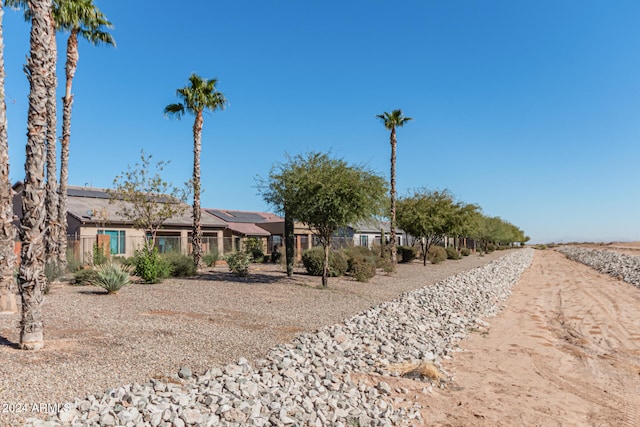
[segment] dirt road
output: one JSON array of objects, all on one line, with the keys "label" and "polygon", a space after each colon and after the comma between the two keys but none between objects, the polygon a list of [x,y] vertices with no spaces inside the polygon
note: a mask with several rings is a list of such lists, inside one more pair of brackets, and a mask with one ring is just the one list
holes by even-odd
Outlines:
[{"label": "dirt road", "polygon": [[515,287],[505,309],[496,317],[488,320],[491,324],[486,330],[473,333],[469,339],[460,343],[461,351],[443,365],[452,378],[445,390],[437,389],[432,392],[422,392],[425,384],[403,379],[393,382],[396,387],[404,387],[410,391],[404,395],[421,405],[425,425],[464,426],[552,426],[556,425],[601,426],[640,426],[640,290],[628,284],[600,274],[585,266],[568,260],[556,251],[537,251],[532,264]]}]

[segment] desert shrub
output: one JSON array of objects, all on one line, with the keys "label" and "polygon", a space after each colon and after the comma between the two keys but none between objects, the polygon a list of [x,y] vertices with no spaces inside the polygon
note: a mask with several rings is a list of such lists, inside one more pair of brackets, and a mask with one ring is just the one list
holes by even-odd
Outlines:
[{"label": "desert shrub", "polygon": [[395,271],[395,267],[388,256],[384,256],[386,257],[377,257],[376,260],[376,267],[383,270],[384,272],[389,273],[393,272]]},{"label": "desert shrub", "polygon": [[417,251],[414,247],[406,246],[398,246],[397,249],[399,257],[399,262],[403,263],[407,263],[413,261],[417,256]]},{"label": "desert shrub", "polygon": [[461,258],[461,256],[457,250],[454,247],[450,246],[445,249],[447,255],[447,259],[457,260]]},{"label": "desert shrub", "polygon": [[215,267],[215,265],[219,258],[219,254],[217,249],[214,248],[214,249],[204,255],[202,259],[203,263],[208,267]]},{"label": "desert shrub", "polygon": [[283,257],[283,254],[280,248],[278,249],[273,251],[270,256],[270,259],[272,263],[279,263]]},{"label": "desert shrub", "polygon": [[170,252],[160,255],[166,262],[170,264],[171,272],[171,277],[184,277],[195,276],[197,273],[197,269],[195,264],[193,258],[185,254],[178,252]]},{"label": "desert shrub", "polygon": [[[322,276],[323,272],[324,252],[322,247],[318,247],[306,250],[302,253],[302,262],[309,275]],[[329,276],[334,277],[341,276],[345,274],[348,268],[347,260],[341,252],[337,251],[330,251],[329,258]]]},{"label": "desert shrub", "polygon": [[101,265],[107,262],[108,258],[104,251],[103,247],[99,246],[97,243],[93,245],[92,262],[93,265]]},{"label": "desert shrub", "polygon": [[247,239],[244,243],[244,250],[251,255],[253,262],[262,262],[264,258],[264,254],[262,240],[256,237],[252,237]]},{"label": "desert shrub", "polygon": [[74,278],[72,283],[76,285],[90,285],[94,281],[97,276],[96,271],[90,267],[85,269],[80,269],[74,273]]},{"label": "desert shrub", "polygon": [[108,294],[115,294],[125,286],[131,283],[130,274],[130,267],[125,266],[109,262],[96,267],[95,272],[95,278],[90,282],[95,286],[101,287],[106,290]]},{"label": "desert shrub", "polygon": [[249,272],[249,267],[252,261],[252,256],[249,252],[240,251],[238,252],[234,252],[226,256],[226,260],[230,271],[240,277],[246,277]]},{"label": "desert shrub", "polygon": [[489,253],[490,253],[496,250],[496,245],[492,243],[488,243],[486,246],[486,252]]},{"label": "desert shrub", "polygon": [[76,258],[73,249],[68,249],[66,252],[67,270],[68,272],[73,273],[79,271],[82,266],[82,264],[80,260]]},{"label": "desert shrub", "polygon": [[171,265],[159,255],[157,248],[150,249],[146,247],[135,251],[134,260],[134,274],[142,279],[146,283],[150,284],[157,283],[161,280],[170,276],[171,274]]},{"label": "desert shrub", "polygon": [[447,259],[447,252],[442,246],[431,246],[427,252],[427,259],[433,264],[438,264],[443,261]]},{"label": "desert shrub", "polygon": [[344,249],[343,252],[347,259],[347,271],[360,282],[366,282],[376,275],[376,256],[372,251],[365,247],[359,246]]},{"label": "desert shrub", "polygon": [[471,254],[471,250],[469,248],[463,247],[460,252],[462,256],[469,256]]}]

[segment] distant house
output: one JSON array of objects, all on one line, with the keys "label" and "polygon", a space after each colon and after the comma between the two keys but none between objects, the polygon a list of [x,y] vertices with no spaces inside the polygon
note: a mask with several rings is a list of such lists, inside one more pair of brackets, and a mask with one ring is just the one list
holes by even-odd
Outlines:
[{"label": "distant house", "polygon": [[[381,245],[384,232],[384,242],[388,243],[391,236],[390,222],[373,219],[357,222],[339,230],[335,239],[337,244],[341,246],[362,246],[370,248]],[[396,241],[397,245],[407,245],[407,234],[402,230],[396,227]]]},{"label": "distant house", "polygon": [[[109,196],[105,189],[70,186],[67,193],[67,214],[69,249],[75,251],[76,257],[82,260],[93,252],[93,248],[99,239],[108,243],[110,255],[129,257],[133,255],[136,249],[140,248],[148,237],[145,231],[134,228],[131,222],[117,214],[117,205],[109,204]],[[155,244],[160,252],[178,251],[187,254],[191,252],[191,245],[190,241],[193,222],[191,211],[188,206],[183,215],[170,218],[165,221],[157,234]],[[223,234],[228,225],[214,216],[203,211],[201,221],[203,233],[203,248],[205,253],[216,248],[219,253],[223,253]],[[21,196],[24,185],[19,181],[13,187],[15,192],[14,201],[14,213],[21,219]]]},{"label": "distant house", "polygon": [[[284,218],[272,213],[264,212],[245,211],[207,208],[208,213],[225,222],[228,226],[224,233],[224,251],[238,250],[242,248],[242,242],[248,238],[259,238],[263,243],[263,248],[266,254],[276,251],[284,245]],[[296,248],[298,255],[304,250],[310,248],[312,243],[312,234],[308,227],[296,222],[294,229],[294,233],[296,240]]]}]

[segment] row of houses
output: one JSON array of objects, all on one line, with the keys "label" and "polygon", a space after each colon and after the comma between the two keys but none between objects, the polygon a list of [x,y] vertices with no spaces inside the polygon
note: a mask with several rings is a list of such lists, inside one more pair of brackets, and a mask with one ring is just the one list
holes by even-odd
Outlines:
[{"label": "row of houses", "polygon": [[[137,229],[131,223],[117,213],[118,209],[116,205],[109,203],[109,195],[105,189],[70,186],[68,190],[68,205],[67,212],[69,248],[77,259],[85,262],[87,256],[91,256],[94,246],[100,240],[108,245],[110,255],[128,257],[133,255],[136,249],[140,248],[147,238],[145,231]],[[246,239],[255,238],[262,242],[264,252],[268,254],[281,248],[284,243],[284,219],[274,213],[204,208],[201,214],[204,253],[216,250],[220,256],[241,249]],[[155,243],[160,252],[178,251],[187,254],[191,252],[190,238],[193,221],[190,209],[186,209],[183,215],[173,217],[166,220],[157,234]],[[371,248],[380,243],[384,235],[387,240],[390,233],[388,222],[372,220],[351,225],[340,231],[336,237],[336,244],[344,246],[365,246]],[[296,251],[298,255],[317,244],[311,230],[303,224],[296,223],[294,230]],[[14,214],[21,218],[21,195],[24,185],[20,182],[13,186],[14,192]],[[397,230],[397,241],[399,245],[406,244],[406,236],[401,230]]]}]

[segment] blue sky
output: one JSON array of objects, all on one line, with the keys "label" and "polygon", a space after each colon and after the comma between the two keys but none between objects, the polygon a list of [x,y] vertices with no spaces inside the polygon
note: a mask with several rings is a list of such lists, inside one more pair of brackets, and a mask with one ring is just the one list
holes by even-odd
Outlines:
[{"label": "blue sky", "polygon": [[[69,184],[111,187],[114,177],[139,159],[141,148],[158,160],[170,160],[164,178],[177,185],[189,180],[192,170],[192,117],[177,121],[163,117],[163,107],[177,101],[174,90],[185,85],[191,72],[219,79],[218,89],[228,97],[228,109],[205,116],[202,159],[203,207],[269,211],[256,190],[256,176],[267,177],[272,164],[284,160],[284,152],[328,151],[355,163],[365,163],[388,178],[390,149],[387,131],[374,116],[400,107],[413,121],[398,131],[397,183],[400,196],[415,188],[448,189],[464,202],[479,204],[486,215],[499,216],[523,229],[533,242],[640,240],[638,220],[640,171],[640,3],[636,1],[595,2],[573,1],[401,1],[241,1],[193,0],[184,8],[167,1],[95,0],[113,24],[117,48],[94,47],[82,41],[74,94]],[[6,10],[4,21],[7,104],[12,181],[23,179],[28,84],[22,70],[28,50],[28,27],[18,12]],[[58,67],[60,97],[64,89],[64,65]],[[65,52],[66,34],[59,34],[59,53]]]}]

